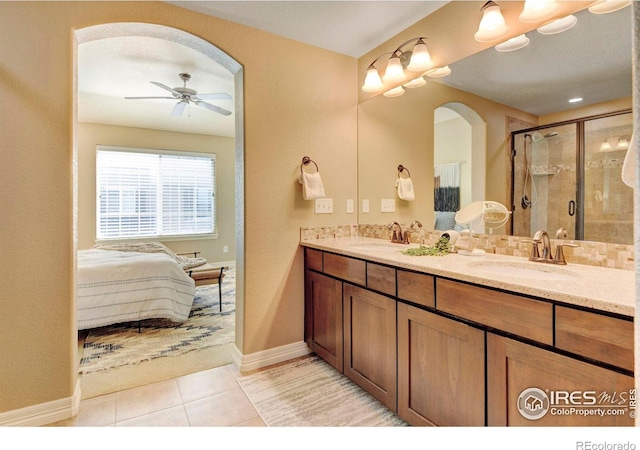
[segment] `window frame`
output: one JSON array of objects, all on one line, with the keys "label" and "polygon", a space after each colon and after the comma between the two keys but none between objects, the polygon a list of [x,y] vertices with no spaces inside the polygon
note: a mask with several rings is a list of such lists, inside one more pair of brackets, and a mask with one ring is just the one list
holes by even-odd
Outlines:
[{"label": "window frame", "polygon": [[[216,153],[199,152],[167,149],[159,149],[144,147],[131,147],[104,145],[100,144],[96,145],[95,162],[96,175],[95,176],[95,206],[94,210],[95,214],[95,243],[122,243],[134,241],[139,242],[168,241],[199,240],[218,239],[218,219],[217,162]],[[98,185],[99,176],[98,175],[98,151],[147,154],[156,155],[181,156],[203,158],[207,158],[213,160],[213,181],[212,185],[213,193],[213,204],[212,208],[213,218],[213,231],[210,233],[186,234],[162,234],[151,236],[141,236],[119,237],[110,238],[106,237],[98,237],[100,217],[99,211],[100,207],[100,188]]]}]

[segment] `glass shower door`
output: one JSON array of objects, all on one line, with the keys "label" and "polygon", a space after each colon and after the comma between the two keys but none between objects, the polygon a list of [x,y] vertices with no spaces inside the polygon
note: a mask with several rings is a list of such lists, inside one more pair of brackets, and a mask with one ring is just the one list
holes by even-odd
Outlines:
[{"label": "glass shower door", "polygon": [[578,216],[577,179],[577,124],[567,124],[514,135],[514,146],[515,144],[513,191],[514,204],[513,217],[513,234],[519,236],[531,236],[538,230],[546,230],[552,238],[562,238],[575,239],[576,221]]},{"label": "glass shower door", "polygon": [[632,112],[609,117],[587,120],[584,125],[585,139],[584,149],[585,153],[584,186],[584,235],[583,239],[593,241],[612,242],[624,244],[633,244],[633,190],[622,182],[621,173],[622,165],[631,140],[632,128]]}]

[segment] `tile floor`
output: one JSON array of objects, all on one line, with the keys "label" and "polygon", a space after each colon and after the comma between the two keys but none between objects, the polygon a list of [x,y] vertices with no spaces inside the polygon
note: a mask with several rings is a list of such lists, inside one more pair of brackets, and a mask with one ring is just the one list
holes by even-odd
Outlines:
[{"label": "tile floor", "polygon": [[264,423],[236,381],[242,374],[231,364],[205,371],[80,401],[78,415],[73,418],[52,424],[58,427],[188,427],[265,427]]}]

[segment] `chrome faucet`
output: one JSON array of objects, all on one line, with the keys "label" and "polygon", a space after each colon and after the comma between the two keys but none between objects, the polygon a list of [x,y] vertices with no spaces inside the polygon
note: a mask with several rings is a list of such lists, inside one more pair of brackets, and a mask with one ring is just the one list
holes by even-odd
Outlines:
[{"label": "chrome faucet", "polygon": [[[556,247],[556,252],[555,257],[552,257],[551,245],[548,233],[544,230],[540,230],[536,232],[531,240],[522,241],[525,242],[532,243],[532,250],[529,259],[531,261],[563,265],[567,265],[563,249],[565,247],[578,247],[578,244],[566,243],[558,243]],[[539,252],[539,245],[542,244],[542,253]]]},{"label": "chrome faucet", "polygon": [[395,221],[392,221],[388,226],[388,228],[393,230],[393,233],[391,241],[393,243],[404,243],[403,232],[401,227],[399,223]]}]

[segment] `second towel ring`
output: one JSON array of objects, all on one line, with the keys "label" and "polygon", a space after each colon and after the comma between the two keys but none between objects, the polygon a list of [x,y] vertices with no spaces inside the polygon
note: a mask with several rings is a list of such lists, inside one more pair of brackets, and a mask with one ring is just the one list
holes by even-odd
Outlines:
[{"label": "second towel ring", "polygon": [[397,167],[398,173],[398,178],[399,178],[401,173],[404,171],[408,172],[407,173],[408,178],[410,178],[410,172],[407,168],[402,165],[398,165],[398,169]]},{"label": "second towel ring", "polygon": [[313,163],[315,165],[316,171],[317,172],[319,172],[318,164],[307,156],[304,156],[302,159],[302,163],[300,167],[300,170],[302,174],[303,172],[303,166],[305,166],[309,164],[309,163]]}]

